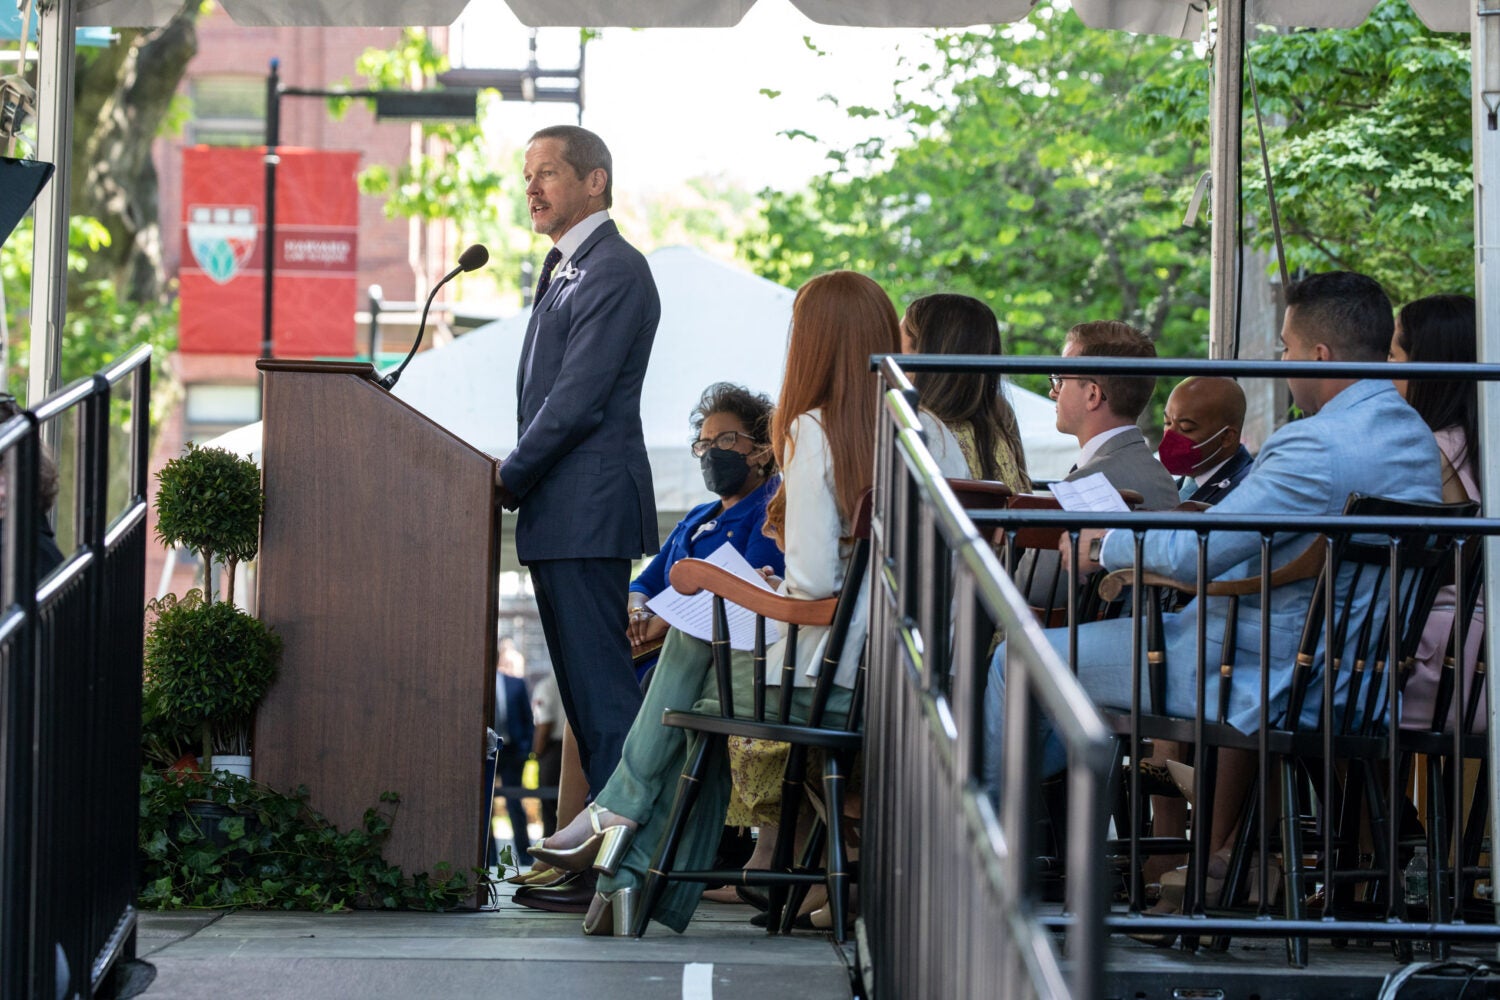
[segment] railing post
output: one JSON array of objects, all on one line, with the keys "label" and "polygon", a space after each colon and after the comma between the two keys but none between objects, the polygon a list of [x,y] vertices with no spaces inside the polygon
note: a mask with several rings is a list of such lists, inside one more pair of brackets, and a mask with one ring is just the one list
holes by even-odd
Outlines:
[{"label": "railing post", "polygon": [[7,437],[19,430],[22,436],[0,454],[0,461],[13,485],[4,501],[4,550],[9,556],[0,563],[0,593],[4,607],[0,655],[5,669],[0,674],[0,708],[3,712],[4,743],[0,743],[0,787],[5,795],[0,803],[6,821],[0,831],[0,956],[0,999],[13,1000],[37,995],[42,988],[37,904],[35,752],[37,681],[35,558],[38,432],[34,416],[25,414],[7,423]]}]

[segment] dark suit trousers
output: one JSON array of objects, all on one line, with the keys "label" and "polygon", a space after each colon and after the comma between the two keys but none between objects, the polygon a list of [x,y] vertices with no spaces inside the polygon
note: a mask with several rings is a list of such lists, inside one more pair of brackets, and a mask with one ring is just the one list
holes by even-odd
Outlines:
[{"label": "dark suit trousers", "polygon": [[635,679],[626,627],[630,562],[625,559],[543,559],[529,564],[540,617],[564,710],[579,746],[582,764],[593,793],[603,788],[619,763],[623,743],[643,699]]}]

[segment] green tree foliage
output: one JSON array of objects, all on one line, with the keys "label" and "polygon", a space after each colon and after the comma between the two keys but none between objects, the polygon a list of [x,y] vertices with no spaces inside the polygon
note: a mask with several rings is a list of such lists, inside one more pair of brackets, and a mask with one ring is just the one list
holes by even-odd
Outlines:
[{"label": "green tree foliage", "polygon": [[[493,221],[501,217],[503,206],[498,194],[503,178],[485,147],[481,124],[500,98],[494,90],[480,92],[478,119],[474,121],[429,121],[423,123],[424,149],[414,160],[400,164],[394,171],[386,164],[373,164],[361,172],[359,182],[362,193],[385,196],[387,216],[430,220],[461,218],[468,220]],[[449,68],[446,60],[423,28],[406,28],[394,48],[366,50],[356,62],[356,71],[371,90],[413,90],[434,87],[435,76]]]},{"label": "green tree foliage", "polygon": [[[1290,267],[1312,270],[1351,269],[1375,275],[1398,303],[1436,292],[1473,292],[1474,274],[1469,36],[1431,33],[1404,0],[1385,0],[1360,27],[1344,31],[1269,33],[1256,38],[1250,54],[1264,113],[1274,117],[1267,141]],[[1264,204],[1264,182],[1259,169],[1246,168],[1247,205]],[[1250,235],[1259,248],[1271,246],[1270,223],[1262,212],[1262,222]]]},{"label": "green tree foliage", "polygon": [[[84,277],[86,261],[112,240],[108,230],[94,219],[74,215],[70,220],[68,266],[71,277],[70,296],[76,300],[68,310],[61,340],[61,380],[63,384],[99,371],[143,342],[152,345],[152,427],[158,426],[175,400],[167,362],[177,343],[177,303],[133,302],[124,298],[110,279]],[[7,383],[10,392],[25,400],[30,361],[30,287],[33,257],[33,218],[27,217],[0,248],[0,288],[3,292]]]},{"label": "green tree foliage", "polygon": [[[71,212],[97,220],[111,238],[86,260],[86,280],[109,279],[121,301],[165,304],[173,293],[161,259],[161,207],[152,148],[156,137],[179,131],[185,101],[177,96],[178,86],[197,50],[196,23],[208,6],[203,0],[178,0],[176,10],[158,28],[121,30],[114,45],[79,49],[75,78]],[[81,304],[76,291],[70,290],[70,308]]]},{"label": "green tree foliage", "polygon": [[[1209,258],[1206,217],[1193,229],[1181,228],[1188,192],[1208,164],[1209,57],[1201,48],[1171,40],[1086,29],[1072,12],[1041,5],[1021,24],[939,37],[940,61],[920,68],[886,111],[849,107],[851,117],[885,116],[906,132],[896,149],[878,139],[827,152],[833,167],[803,192],[768,192],[761,226],[740,247],[760,274],[793,286],[826,269],[848,267],[873,275],[900,302],[936,290],[970,293],[988,302],[1008,327],[1008,351],[1054,353],[1069,325],[1088,318],[1122,318],[1150,331],[1165,356],[1206,354]],[[1259,88],[1290,267],[1312,271],[1347,267],[1376,276],[1398,301],[1434,292],[1472,290],[1472,199],[1468,48],[1466,36],[1429,33],[1404,0],[1385,0],[1357,30],[1256,33],[1247,54]],[[1245,241],[1263,251],[1274,244],[1247,89],[1245,116]]]},{"label": "green tree foliage", "polygon": [[[519,291],[520,262],[531,254],[532,244],[521,176],[521,154],[519,148],[503,149],[486,139],[485,123],[496,121],[502,97],[495,90],[480,90],[476,121],[434,121],[422,123],[423,145],[421,155],[399,165],[371,164],[361,171],[358,180],[361,193],[384,198],[387,217],[458,221],[464,239],[485,242],[492,256],[482,275],[504,290]],[[363,79],[360,85],[375,89],[413,90],[435,86],[435,77],[449,66],[423,28],[407,28],[391,49],[368,48],[357,60],[356,71]]]},{"label": "green tree foliage", "polygon": [[[765,229],[742,242],[743,251],[760,274],[793,286],[826,269],[848,267],[874,276],[900,302],[937,290],[969,293],[989,303],[1009,329],[1007,349],[1021,353],[1054,353],[1070,325],[1091,318],[1126,318],[1162,340],[1164,353],[1197,353],[1205,337],[1207,296],[1207,229],[1181,227],[1185,194],[1206,164],[1206,148],[1158,125],[1136,95],[1144,80],[1159,79],[1186,92],[1207,74],[1204,62],[1187,43],[1087,29],[1072,12],[1040,7],[1021,24],[939,37],[939,63],[916,68],[927,77],[881,114],[904,125],[908,141],[893,150],[877,140],[828,153],[835,166],[803,193],[766,193]],[[847,111],[866,118],[878,112],[860,106]]]}]

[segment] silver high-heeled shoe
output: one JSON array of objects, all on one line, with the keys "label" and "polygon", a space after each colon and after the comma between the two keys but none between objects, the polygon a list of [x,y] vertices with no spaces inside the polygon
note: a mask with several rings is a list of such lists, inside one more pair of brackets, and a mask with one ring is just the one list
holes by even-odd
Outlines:
[{"label": "silver high-heeled shoe", "polygon": [[630,935],[635,924],[638,893],[637,887],[623,887],[609,894],[596,892],[583,922],[584,935],[625,937]]},{"label": "silver high-heeled shoe", "polygon": [[614,875],[622,861],[633,837],[634,830],[624,824],[601,826],[599,816],[603,810],[591,802],[587,807],[589,819],[593,832],[584,842],[571,849],[551,849],[544,842],[531,845],[530,854],[535,858],[567,871],[583,871],[590,867],[606,875]]}]

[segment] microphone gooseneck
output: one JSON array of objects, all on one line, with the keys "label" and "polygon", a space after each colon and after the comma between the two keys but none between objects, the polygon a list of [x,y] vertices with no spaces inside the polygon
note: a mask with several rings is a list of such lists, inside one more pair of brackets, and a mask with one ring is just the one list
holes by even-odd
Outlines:
[{"label": "microphone gooseneck", "polygon": [[468,247],[459,257],[457,266],[445,274],[434,286],[426,299],[419,323],[418,333],[408,353],[396,370],[379,380],[379,384],[386,389],[392,389],[414,356],[421,344],[429,311],[437,293],[445,284],[460,273],[473,271],[485,265],[489,258],[489,252],[483,244],[476,243]]}]

